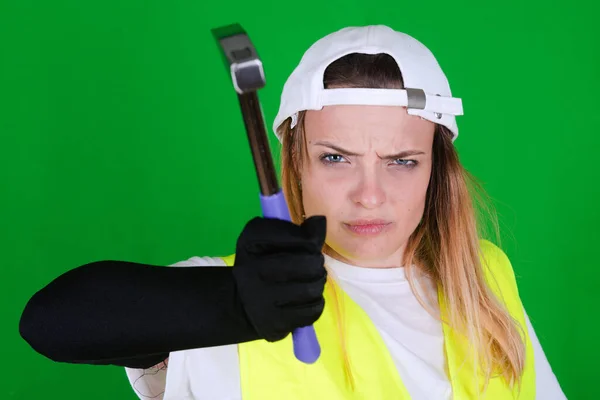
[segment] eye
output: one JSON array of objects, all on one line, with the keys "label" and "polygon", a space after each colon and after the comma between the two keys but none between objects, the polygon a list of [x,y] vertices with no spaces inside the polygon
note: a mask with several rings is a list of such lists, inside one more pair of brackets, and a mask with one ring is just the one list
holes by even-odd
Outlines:
[{"label": "eye", "polygon": [[328,164],[334,164],[339,163],[345,160],[342,155],[336,154],[327,153],[320,156],[320,159],[323,163]]},{"label": "eye", "polygon": [[405,166],[404,167],[410,168],[414,168],[418,163],[418,161],[414,160],[400,159],[396,159],[395,161],[394,159],[395,165]]}]

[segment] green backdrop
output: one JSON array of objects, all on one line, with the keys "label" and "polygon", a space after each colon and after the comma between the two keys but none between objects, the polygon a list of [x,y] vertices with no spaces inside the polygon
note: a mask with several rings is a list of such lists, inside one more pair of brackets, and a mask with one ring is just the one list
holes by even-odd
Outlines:
[{"label": "green backdrop", "polygon": [[121,368],[56,364],[33,352],[18,334],[18,318],[29,296],[57,275],[78,265],[98,259],[118,259],[167,264],[196,255],[221,255],[233,251],[237,235],[247,220],[260,213],[255,176],[235,95],[209,29],[238,21],[247,29],[263,60],[268,84],[260,95],[269,126],[276,114],[282,84],[306,48],[323,35],[347,25],[384,23],[415,36],[431,48],[448,74],[454,94],[463,98],[465,116],[459,117],[460,135],[456,143],[465,166],[482,180],[499,208],[505,248],[518,275],[522,297],[555,372],[570,399],[594,399],[597,360],[599,263],[595,251],[599,217],[597,109],[600,31],[592,1],[507,0],[493,5],[474,0],[414,2],[391,0],[306,1],[298,3],[235,0],[227,2],[122,0],[82,1],[0,0],[0,150],[1,350],[0,399],[135,399]]}]

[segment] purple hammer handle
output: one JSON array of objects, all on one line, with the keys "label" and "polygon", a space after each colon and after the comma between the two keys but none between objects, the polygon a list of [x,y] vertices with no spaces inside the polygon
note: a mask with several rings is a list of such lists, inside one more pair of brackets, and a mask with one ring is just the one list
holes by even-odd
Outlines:
[{"label": "purple hammer handle", "polygon": [[[319,358],[321,350],[313,325],[295,329],[292,333],[293,341],[294,353],[297,359],[305,363],[312,364]],[[269,196],[260,195],[261,204],[264,218],[275,218],[290,221],[291,219],[287,205],[282,190],[273,195]]]}]

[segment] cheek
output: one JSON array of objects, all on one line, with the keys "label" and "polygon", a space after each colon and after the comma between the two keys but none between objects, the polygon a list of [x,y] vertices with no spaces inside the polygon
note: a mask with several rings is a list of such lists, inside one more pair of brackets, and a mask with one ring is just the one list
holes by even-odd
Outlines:
[{"label": "cheek", "polygon": [[391,189],[390,195],[393,200],[395,209],[400,220],[404,220],[408,224],[412,226],[419,223],[422,217],[424,210],[429,182],[429,169],[418,173],[403,180],[401,184],[390,185]]},{"label": "cheek", "polygon": [[321,176],[317,173],[304,174],[302,180],[302,199],[305,211],[307,215],[321,215],[332,216],[334,209],[338,208],[343,202],[344,191],[342,190],[325,177]]},{"label": "cheek", "polygon": [[348,188],[351,183],[346,172],[327,167],[323,165],[316,159],[310,159],[310,166],[302,170],[301,175],[302,182],[301,187],[303,204],[306,215],[324,215],[330,220],[343,218],[344,210],[347,200]]}]

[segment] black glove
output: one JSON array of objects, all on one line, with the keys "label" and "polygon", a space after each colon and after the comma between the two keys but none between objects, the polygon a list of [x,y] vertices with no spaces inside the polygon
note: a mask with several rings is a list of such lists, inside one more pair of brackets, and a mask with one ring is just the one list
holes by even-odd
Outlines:
[{"label": "black glove", "polygon": [[260,339],[274,340],[285,337],[293,328],[313,323],[320,316],[323,306],[322,294],[325,275],[320,251],[325,235],[325,220],[320,216],[306,221],[301,227],[289,222],[257,218],[249,222],[239,237],[235,267],[163,267],[123,261],[103,261],[87,264],[64,273],[31,297],[22,314],[19,327],[21,335],[36,351],[54,361],[85,364],[129,366],[135,368],[147,368],[160,362],[172,351],[240,343]]},{"label": "black glove", "polygon": [[323,291],[327,276],[322,251],[326,233],[326,217],[316,216],[308,218],[301,226],[285,221],[273,219],[255,218],[248,223],[238,239],[235,264],[233,272],[243,306],[252,324],[260,336],[268,341],[276,341],[284,338],[295,328],[310,325],[321,316],[324,306]]}]

